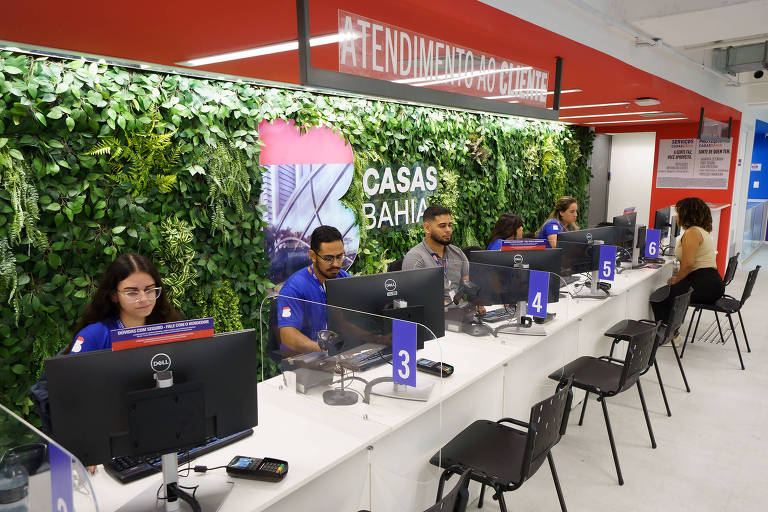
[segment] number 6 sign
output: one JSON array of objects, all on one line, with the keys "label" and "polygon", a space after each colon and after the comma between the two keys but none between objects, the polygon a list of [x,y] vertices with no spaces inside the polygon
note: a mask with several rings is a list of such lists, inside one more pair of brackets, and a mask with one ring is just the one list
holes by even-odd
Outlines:
[{"label": "number 6 sign", "polygon": [[654,229],[646,229],[646,240],[645,249],[644,253],[646,257],[650,257],[655,258],[659,256],[660,230]]},{"label": "number 6 sign", "polygon": [[416,359],[417,337],[417,324],[397,319],[392,319],[392,378],[395,383],[416,386]]}]

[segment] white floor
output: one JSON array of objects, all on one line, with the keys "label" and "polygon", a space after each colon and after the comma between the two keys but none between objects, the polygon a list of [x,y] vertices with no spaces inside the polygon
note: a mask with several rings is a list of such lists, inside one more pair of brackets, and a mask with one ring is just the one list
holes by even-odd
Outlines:
[{"label": "white floor", "polygon": [[[572,411],[567,434],[552,451],[569,511],[688,511],[695,512],[738,511],[768,511],[768,315],[768,247],[763,247],[737,274],[726,292],[740,299],[748,269],[761,265],[754,292],[742,311],[753,353],[746,353],[741,330],[737,327],[746,369],[740,370],[735,345],[731,339],[725,344],[697,343],[687,347],[683,363],[692,391],[686,394],[671,348],[659,349],[658,359],[672,413],[667,417],[655,374],[651,371],[641,379],[658,447],[652,450],[637,392],[630,390],[607,401],[612,426],[625,483],[618,485],[600,404],[591,397],[582,428],[577,425],[580,406]],[[518,490],[504,494],[509,511],[560,511],[559,505],[547,463]],[[483,510],[498,510],[498,505],[487,492]],[[475,492],[468,510],[477,510],[477,496]],[[702,324],[713,316],[705,312],[702,316]]]}]

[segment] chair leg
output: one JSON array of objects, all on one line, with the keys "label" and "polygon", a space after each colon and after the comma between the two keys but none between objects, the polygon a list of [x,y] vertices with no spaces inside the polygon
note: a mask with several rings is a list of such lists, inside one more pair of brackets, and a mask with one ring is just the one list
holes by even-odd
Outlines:
[{"label": "chair leg", "polygon": [[737,349],[737,353],[739,358],[742,370],[745,370],[745,368],[740,350],[739,343],[735,332],[731,314],[729,313],[726,315],[729,321],[731,329],[733,333],[734,341]]},{"label": "chair leg", "polygon": [[[696,315],[697,310],[695,310],[691,318],[691,322],[692,324],[695,316],[696,318],[696,322],[693,333],[691,337],[691,343],[694,343],[696,333],[698,328],[701,316],[703,310],[699,309],[698,312],[698,318]],[[687,334],[683,346],[683,348],[680,355],[681,359],[683,358],[687,343],[688,343],[688,336]],[[689,325],[689,332],[690,330],[690,323]]]},{"label": "chair leg", "polygon": [[496,494],[493,496],[497,499],[498,499],[500,511],[503,512],[507,512],[507,510],[503,494],[503,492],[498,486],[494,489],[496,490]]},{"label": "chair leg", "polygon": [[437,492],[436,503],[438,503],[442,498],[443,491],[444,487],[444,483],[451,477],[453,473],[447,469],[444,470],[439,479]]},{"label": "chair leg", "polygon": [[621,471],[615,443],[612,432],[605,398],[601,396],[598,400],[601,402],[608,435],[616,470],[618,479],[619,485],[623,485],[624,483],[623,477]]},{"label": "chair leg", "polygon": [[654,450],[657,446],[653,432],[646,404],[639,379],[638,379],[636,383],[639,395],[645,418],[651,441],[651,445]]},{"label": "chair leg", "polygon": [[725,339],[722,332],[721,325],[719,321],[719,317],[717,313],[718,312],[714,312],[715,317],[722,345],[723,344],[725,344]]},{"label": "chair leg", "polygon": [[741,327],[742,331],[744,335],[747,351],[751,353],[751,349],[749,344],[748,339],[745,328],[741,313],[739,308],[738,314]]},{"label": "chair leg", "polygon": [[484,496],[486,488],[486,484],[482,482],[481,486],[481,490],[478,502],[478,504],[477,509],[482,508],[484,499]]},{"label": "chair leg", "polygon": [[677,347],[672,342],[672,346],[676,359],[677,363],[679,367],[687,392],[690,393],[691,389],[688,383],[686,375],[683,368],[681,360],[681,356],[678,352]]},{"label": "chair leg", "polygon": [[583,421],[587,404],[589,395],[589,391],[586,391],[586,392],[583,403],[582,410],[580,416],[578,425],[581,426],[583,425]]},{"label": "chair leg", "polygon": [[548,461],[558,497],[561,509],[562,512],[567,512],[567,510],[559,480],[556,470],[553,458],[550,450],[547,454]]},{"label": "chair leg", "polygon": [[672,415],[671,412],[662,379],[660,373],[659,367],[655,358],[653,362],[655,369],[658,381],[660,387],[664,402],[668,417]]}]

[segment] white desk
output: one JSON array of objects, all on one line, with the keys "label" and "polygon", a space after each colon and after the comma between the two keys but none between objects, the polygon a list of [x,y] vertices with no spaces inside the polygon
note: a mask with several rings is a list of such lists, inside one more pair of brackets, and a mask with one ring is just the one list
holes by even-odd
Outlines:
[{"label": "white desk", "polygon": [[[253,436],[195,460],[192,464],[224,465],[235,455],[270,456],[289,460],[289,472],[281,483],[276,484],[237,480],[234,489],[222,506],[222,512],[328,510],[341,511],[365,508],[379,512],[425,509],[433,503],[440,471],[428,463],[430,456],[471,422],[479,418],[494,419],[509,415],[526,421],[532,404],[552,393],[556,385],[546,375],[580,355],[606,355],[610,342],[602,333],[617,321],[627,318],[650,318],[647,296],[671,275],[671,264],[661,269],[628,270],[616,276],[609,299],[563,299],[551,308],[558,316],[546,326],[548,335],[541,337],[501,334],[496,339],[449,332],[443,338],[428,342],[419,356],[454,364],[456,373],[446,380],[419,372],[418,380],[437,383],[428,402],[415,402],[372,396],[370,405],[360,403],[345,407],[329,407],[322,402],[322,388],[301,396],[285,388],[280,375],[259,385],[259,424]],[[118,484],[101,469],[93,479],[100,510],[112,511],[145,488],[160,484],[159,475],[126,485]],[[382,366],[365,373],[367,379],[392,372],[389,366]],[[222,470],[216,470],[203,478],[227,478]]]}]

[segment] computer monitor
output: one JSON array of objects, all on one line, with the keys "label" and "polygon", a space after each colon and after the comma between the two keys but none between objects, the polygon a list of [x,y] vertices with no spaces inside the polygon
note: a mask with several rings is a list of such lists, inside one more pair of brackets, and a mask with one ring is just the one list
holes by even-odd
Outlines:
[{"label": "computer monitor", "polygon": [[600,245],[596,245],[576,242],[564,241],[558,241],[558,248],[562,250],[562,263],[560,275],[564,277],[593,271],[598,269],[599,263],[599,249]]},{"label": "computer monitor", "polygon": [[[328,329],[335,332],[342,340],[329,355],[333,355],[350,350],[366,342],[359,335],[360,330],[344,328],[350,323],[368,333],[391,332],[391,322],[388,318],[397,318],[419,323],[430,329],[437,339],[445,335],[444,294],[444,269],[440,267],[392,272],[326,280],[326,304],[342,309],[327,308]],[[420,325],[417,331],[417,349],[423,348],[425,340],[434,338]],[[395,308],[394,300],[401,300],[407,302],[407,306],[403,308]],[[370,313],[366,315],[359,312]]]},{"label": "computer monitor", "polygon": [[[66,355],[46,360],[53,438],[80,459],[85,466],[105,463],[118,456],[146,456],[171,453],[201,445],[212,435],[221,438],[257,425],[256,370],[259,364],[257,339],[253,330],[244,330],[211,337],[117,351],[104,350]],[[154,372],[168,369],[172,372],[174,385],[168,388],[155,388]]]},{"label": "computer monitor", "polygon": [[644,252],[645,248],[647,231],[647,227],[643,225],[638,226],[637,235],[635,243],[635,248],[639,249],[639,256],[643,257],[645,256]]},{"label": "computer monitor", "polygon": [[628,250],[632,249],[635,236],[636,212],[625,214],[613,218],[614,234],[614,245],[622,248]]},{"label": "computer monitor", "polygon": [[549,302],[558,301],[559,295],[559,277],[562,267],[562,249],[556,248],[548,249],[513,251],[471,251],[469,259],[471,263],[512,267],[516,265],[527,265],[527,269],[550,272],[555,275],[550,279]]},{"label": "computer monitor", "polygon": [[662,231],[662,238],[667,230],[667,228],[671,227],[671,211],[670,207],[666,207],[655,211],[654,222],[654,229]]},{"label": "computer monitor", "polygon": [[[470,262],[470,282],[474,285],[475,293],[471,301],[482,306],[510,304],[527,301],[528,297],[529,277],[531,269],[515,268],[511,265],[504,266],[474,262]],[[560,279],[558,275],[550,272],[548,295],[548,302],[555,302],[559,300]],[[540,251],[524,251],[528,252],[542,252]]]},{"label": "computer monitor", "polygon": [[615,228],[612,226],[604,226],[602,227],[598,227],[566,232],[558,233],[557,237],[558,243],[562,240],[564,241],[584,243],[591,243],[594,241],[601,240],[606,244],[613,245],[615,237]]}]

